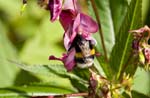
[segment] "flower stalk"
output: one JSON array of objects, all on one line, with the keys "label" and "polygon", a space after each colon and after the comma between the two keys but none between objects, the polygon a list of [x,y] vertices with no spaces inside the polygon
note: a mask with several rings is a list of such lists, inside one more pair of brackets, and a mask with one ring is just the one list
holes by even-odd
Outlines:
[{"label": "flower stalk", "polygon": [[88,95],[88,93],[84,92],[86,93],[82,92],[84,93],[77,93],[69,94],[57,95],[43,96],[39,96],[35,97],[37,96],[31,98],[64,98],[77,97],[87,97]]},{"label": "flower stalk", "polygon": [[95,1],[94,0],[90,0],[90,1],[92,5],[93,10],[95,14],[96,18],[99,28],[99,32],[101,40],[102,47],[104,52],[104,55],[107,62],[108,60],[106,48],[104,41],[104,38],[101,26],[100,17],[98,13],[98,11],[96,7]]}]

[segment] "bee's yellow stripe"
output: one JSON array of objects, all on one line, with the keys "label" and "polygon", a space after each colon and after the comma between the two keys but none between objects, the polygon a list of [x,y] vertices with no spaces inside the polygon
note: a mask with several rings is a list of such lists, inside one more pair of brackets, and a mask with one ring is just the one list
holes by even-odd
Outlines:
[{"label": "bee's yellow stripe", "polygon": [[[83,58],[83,56],[81,52],[77,52],[75,55],[76,58]],[[94,55],[95,53],[95,49],[93,49],[90,51],[90,55]]]},{"label": "bee's yellow stripe", "polygon": [[75,55],[76,58],[82,58],[83,56],[81,52],[77,52]]}]

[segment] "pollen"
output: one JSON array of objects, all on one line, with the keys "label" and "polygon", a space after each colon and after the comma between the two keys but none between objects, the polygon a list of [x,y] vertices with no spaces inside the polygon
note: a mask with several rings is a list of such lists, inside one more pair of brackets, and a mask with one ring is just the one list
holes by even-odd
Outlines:
[{"label": "pollen", "polygon": [[92,49],[90,52],[91,55],[94,55],[95,53],[95,49]]}]

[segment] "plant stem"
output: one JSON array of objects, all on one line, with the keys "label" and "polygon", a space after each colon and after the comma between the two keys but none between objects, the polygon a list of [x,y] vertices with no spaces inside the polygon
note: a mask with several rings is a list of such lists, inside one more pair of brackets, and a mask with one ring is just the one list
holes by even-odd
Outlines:
[{"label": "plant stem", "polygon": [[100,20],[100,15],[99,17],[98,11],[96,7],[96,5],[94,1],[95,0],[90,0],[90,1],[92,5],[92,7],[94,11],[96,18],[99,28],[99,32],[101,40],[103,51],[104,49],[104,55],[107,62],[108,60],[107,53],[104,41],[103,33],[102,32]]},{"label": "plant stem", "polygon": [[90,94],[86,93],[76,93],[72,94],[68,94],[58,95],[54,95],[40,96],[33,96],[30,98],[65,98],[76,97],[80,97],[78,96],[82,97],[80,96],[84,97],[82,96],[88,96]]},{"label": "plant stem", "polygon": [[64,98],[68,97],[66,98],[70,97],[68,98],[73,97],[84,96],[88,96],[88,93],[77,93],[73,94],[70,94],[58,95],[53,96],[56,98],[63,98],[66,97]]},{"label": "plant stem", "polygon": [[120,80],[122,78],[123,74],[131,61],[131,60],[133,57],[133,52],[130,52],[130,54],[127,61],[124,66],[123,66],[121,71],[120,72],[119,78],[118,79]]}]

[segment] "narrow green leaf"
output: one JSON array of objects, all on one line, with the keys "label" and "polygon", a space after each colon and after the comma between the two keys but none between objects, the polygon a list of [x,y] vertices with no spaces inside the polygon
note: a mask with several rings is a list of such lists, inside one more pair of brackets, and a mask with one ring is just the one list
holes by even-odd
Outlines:
[{"label": "narrow green leaf", "polygon": [[148,15],[149,17],[148,13],[149,14],[148,12],[150,12],[150,0],[143,0],[142,3],[142,19],[144,22],[148,22],[146,19]]},{"label": "narrow green leaf", "polygon": [[22,86],[16,86],[4,88],[0,88],[0,97],[14,96],[12,97],[14,98],[16,96],[43,96],[52,95],[65,94],[72,93],[72,91],[62,88],[53,87],[49,86],[45,85],[47,86],[42,85],[44,86],[39,85],[41,86],[29,86],[26,85]]},{"label": "narrow green leaf", "polygon": [[113,74],[112,75],[112,70],[108,63],[109,62],[106,62],[104,57],[102,56],[97,58],[100,63],[100,64],[102,67],[104,72],[108,79],[112,79],[111,78]]},{"label": "narrow green leaf", "polygon": [[126,15],[127,9],[129,5],[131,0],[109,0],[110,4],[111,11],[113,22],[115,34],[115,38],[119,32],[119,30],[121,26]]},{"label": "narrow green leaf", "polygon": [[60,75],[64,76],[68,73],[67,72],[63,65],[29,65],[19,62],[11,60],[7,60],[12,64],[15,64],[22,69],[36,74],[41,74],[51,76],[55,75],[54,76]]},{"label": "narrow green leaf", "polygon": [[[139,28],[141,26],[142,22],[141,17],[142,19],[141,7],[142,9],[142,0],[132,0],[128,9],[127,12],[126,16],[123,22],[119,31],[119,33],[116,39],[116,43],[114,47],[111,55],[110,62],[112,68],[114,72],[117,76],[117,78],[119,78],[123,70],[125,70],[124,68],[129,60],[131,59],[130,55],[131,51],[132,38],[131,33],[127,32],[130,30]],[[133,70],[135,70],[134,68]]]},{"label": "narrow green leaf", "polygon": [[[101,26],[102,32],[104,36],[104,41],[106,48],[108,58],[109,57],[112,50],[112,48],[115,43],[115,39],[114,30],[113,23],[111,15],[111,10],[109,4],[109,0],[95,0],[96,6],[98,10],[99,16],[100,16]],[[108,77],[110,76],[111,70],[110,66],[108,65],[103,57],[98,57],[98,62],[99,60],[100,64],[106,75]],[[104,50],[103,52],[101,41],[99,32],[98,31],[95,35],[94,33],[94,36],[97,42],[97,46],[96,47],[97,51],[101,53],[103,55]],[[91,16],[95,17],[94,11],[93,10],[91,6],[91,4],[89,1],[89,9],[90,9],[89,11]]]},{"label": "narrow green leaf", "polygon": [[28,71],[34,74],[35,74],[42,79],[45,79],[42,81],[46,82],[44,80],[50,81],[48,82],[54,84],[58,83],[57,84],[59,88],[59,86],[64,86],[66,85],[63,85],[67,83],[67,87],[71,89],[74,89],[70,83],[68,82],[73,79],[73,80],[80,81],[83,86],[87,84],[84,83],[87,83],[87,80],[85,80],[78,76],[73,73],[69,72],[67,72],[63,65],[27,65],[22,63],[14,62],[16,61],[11,61],[9,62],[14,63],[24,70]]},{"label": "narrow green leaf", "polygon": [[[35,82],[39,82],[44,81],[38,77],[30,72],[26,71],[21,69],[16,76],[15,80],[14,81],[13,85],[17,86],[21,86],[25,84],[27,85],[28,84]],[[13,64],[9,64],[10,66]],[[16,65],[15,64],[15,66],[16,66]]]},{"label": "narrow green leaf", "polygon": [[[111,15],[111,10],[109,4],[109,0],[95,0],[96,6],[97,7],[101,22],[102,30],[104,37],[104,39],[107,51],[108,52],[108,56],[110,55],[112,48],[115,42],[115,38],[114,31],[113,23]],[[103,50],[101,44],[100,35],[98,32],[93,36],[96,38],[98,45],[97,43],[97,48],[99,52],[103,53]],[[95,17],[94,11],[93,10],[91,6],[91,3],[89,3],[89,9],[91,16]]]}]

